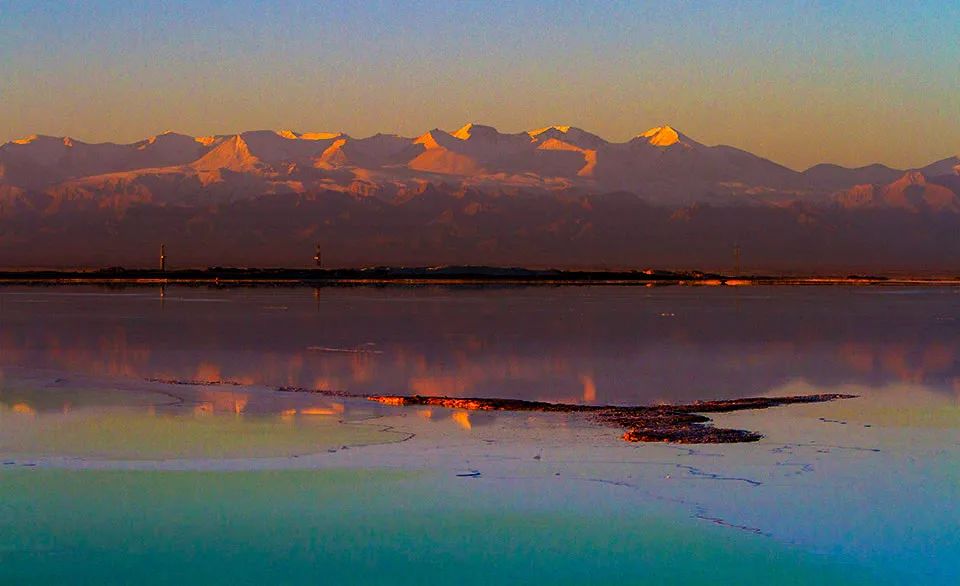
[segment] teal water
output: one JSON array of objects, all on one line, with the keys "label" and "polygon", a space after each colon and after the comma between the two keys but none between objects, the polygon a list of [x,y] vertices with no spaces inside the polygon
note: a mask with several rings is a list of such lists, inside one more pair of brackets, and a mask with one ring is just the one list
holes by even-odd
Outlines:
[{"label": "teal water", "polygon": [[[589,489],[543,495],[537,486],[511,488],[510,494],[476,490],[474,479],[441,479],[429,474],[341,470],[261,472],[76,471],[37,469],[0,471],[0,584],[411,584],[444,583],[659,584],[663,583],[856,584],[896,583],[895,578],[787,547],[773,540],[713,526],[618,499],[589,500]],[[580,503],[565,500],[578,495]]]}]

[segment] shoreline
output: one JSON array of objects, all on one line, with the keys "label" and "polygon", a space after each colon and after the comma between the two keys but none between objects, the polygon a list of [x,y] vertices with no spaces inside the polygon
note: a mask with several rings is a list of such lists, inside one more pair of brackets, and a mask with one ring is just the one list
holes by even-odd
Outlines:
[{"label": "shoreline", "polygon": [[787,276],[765,275],[729,275],[699,271],[639,270],[620,271],[606,270],[593,271],[489,267],[483,266],[444,266],[440,267],[376,267],[356,269],[239,268],[212,267],[203,269],[179,269],[173,270],[109,268],[86,270],[0,270],[0,285],[50,285],[160,286],[167,285],[200,286],[285,286],[289,287],[362,286],[474,285],[527,286],[592,286],[815,286],[960,286],[960,277],[857,275]]}]

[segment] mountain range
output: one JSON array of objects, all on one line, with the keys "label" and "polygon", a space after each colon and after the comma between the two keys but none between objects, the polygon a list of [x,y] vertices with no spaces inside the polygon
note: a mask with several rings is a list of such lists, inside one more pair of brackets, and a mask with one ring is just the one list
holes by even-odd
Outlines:
[{"label": "mountain range", "polygon": [[737,248],[754,269],[801,271],[835,270],[950,271],[960,266],[960,160],[956,155],[917,169],[895,169],[878,164],[853,169],[825,163],[800,172],[732,146],[702,144],[668,125],[652,128],[625,142],[613,142],[572,126],[551,126],[519,133],[502,133],[490,126],[467,124],[452,132],[434,129],[415,138],[384,134],[358,139],[339,132],[251,131],[233,135],[195,137],[169,132],[130,144],[86,143],[67,137],[33,136],[0,145],[0,266],[61,266],[151,263],[154,249],[163,241],[186,264],[302,265],[319,241],[331,261],[343,264],[419,264],[456,263],[569,266],[637,266],[720,268],[730,264],[731,249]]}]

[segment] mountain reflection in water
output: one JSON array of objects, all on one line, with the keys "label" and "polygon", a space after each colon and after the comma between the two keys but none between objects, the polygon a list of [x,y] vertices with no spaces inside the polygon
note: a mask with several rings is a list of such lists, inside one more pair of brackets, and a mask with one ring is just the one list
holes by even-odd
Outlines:
[{"label": "mountain reflection in water", "polygon": [[[908,384],[953,397],[960,391],[960,288],[816,287],[458,287],[200,288],[167,286],[163,298],[157,288],[7,287],[0,289],[0,367],[32,367],[115,377],[215,381],[379,393],[496,397],[569,402],[631,404],[754,396],[801,380],[825,393],[845,384],[871,388]],[[246,396],[211,398],[215,410],[243,412]]]}]

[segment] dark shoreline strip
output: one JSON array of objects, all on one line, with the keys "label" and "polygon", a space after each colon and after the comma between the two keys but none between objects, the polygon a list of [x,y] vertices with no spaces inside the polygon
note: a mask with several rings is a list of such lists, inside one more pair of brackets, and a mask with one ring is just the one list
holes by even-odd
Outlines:
[{"label": "dark shoreline strip", "polygon": [[361,268],[292,268],[222,267],[188,268],[168,270],[115,267],[95,269],[38,269],[0,270],[0,285],[46,285],[99,284],[105,286],[151,286],[168,284],[219,287],[269,285],[275,286],[394,285],[638,285],[798,285],[960,285],[960,277],[952,275],[939,276],[849,275],[828,274],[817,276],[764,275],[726,275],[710,271],[644,269],[604,270],[538,269],[517,267],[471,266],[450,265],[431,267],[380,266]]}]

